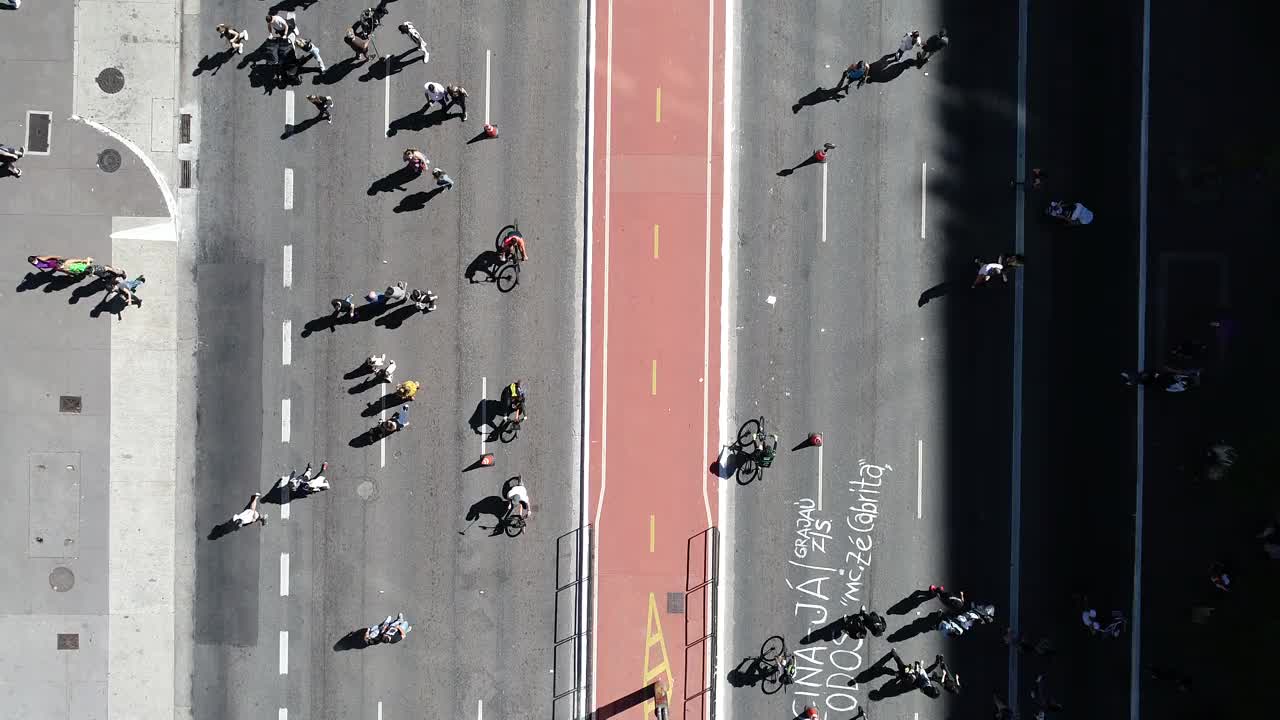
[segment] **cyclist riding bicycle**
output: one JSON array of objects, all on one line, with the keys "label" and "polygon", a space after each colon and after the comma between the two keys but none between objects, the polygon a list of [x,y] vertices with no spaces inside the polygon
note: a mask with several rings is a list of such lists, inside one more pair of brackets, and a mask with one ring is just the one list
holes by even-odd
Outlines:
[{"label": "cyclist riding bicycle", "polygon": [[784,651],[779,654],[775,660],[775,664],[779,675],[779,680],[783,682],[790,682],[794,677],[796,670],[796,662],[793,654]]},{"label": "cyclist riding bicycle", "polygon": [[505,260],[510,252],[515,248],[518,249],[521,261],[527,261],[528,259],[526,243],[524,238],[518,234],[512,233],[503,239],[502,246],[499,255],[501,259]]},{"label": "cyclist riding bicycle", "polygon": [[517,423],[523,421],[525,415],[524,409],[526,394],[519,379],[505,387],[502,393],[502,400],[507,412],[509,420]]},{"label": "cyclist riding bicycle", "polygon": [[777,445],[779,440],[777,434],[758,432],[754,432],[752,436],[751,456],[760,467],[769,467],[776,456]]},{"label": "cyclist riding bicycle", "polygon": [[514,484],[507,490],[506,497],[508,504],[508,510],[506,516],[507,519],[517,516],[523,520],[527,520],[531,514],[528,490],[517,477]]}]

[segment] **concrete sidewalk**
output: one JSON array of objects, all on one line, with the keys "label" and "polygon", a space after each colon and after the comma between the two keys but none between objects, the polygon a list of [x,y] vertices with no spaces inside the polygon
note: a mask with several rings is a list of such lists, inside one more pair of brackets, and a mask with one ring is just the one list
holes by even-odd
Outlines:
[{"label": "concrete sidewalk", "polygon": [[[0,544],[0,568],[9,580],[0,590],[0,628],[11,640],[0,653],[0,704],[6,716],[40,718],[172,718],[175,709],[176,467],[178,234],[175,187],[178,174],[178,2],[34,2],[0,17],[0,90],[9,102],[0,113],[0,142],[29,146],[22,179],[0,179],[0,213],[15,291],[0,290],[0,329],[11,342],[1,400],[0,448],[9,467],[0,485],[10,499],[0,518],[6,542]],[[20,257],[30,254],[87,255],[148,279],[139,293],[144,306],[120,309],[101,302],[107,287],[24,275]]]}]

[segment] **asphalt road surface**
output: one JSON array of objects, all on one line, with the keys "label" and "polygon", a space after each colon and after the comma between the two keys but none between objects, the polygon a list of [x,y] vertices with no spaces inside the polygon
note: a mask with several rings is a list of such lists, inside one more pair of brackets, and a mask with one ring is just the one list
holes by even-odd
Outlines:
[{"label": "asphalt road surface", "polygon": [[[198,449],[194,705],[197,718],[259,717],[285,707],[294,717],[407,717],[436,712],[517,716],[551,707],[557,537],[578,526],[577,409],[580,334],[584,28],[578,3],[466,5],[394,1],[373,42],[390,60],[355,65],[341,39],[359,7],[296,2],[299,33],[316,41],[329,67],[327,74],[304,73],[292,92],[262,85],[269,72],[240,66],[263,39],[263,12],[256,3],[206,2],[187,28],[208,58],[224,50],[212,29],[220,21],[248,28],[253,43],[213,71],[217,58],[185,71],[198,76],[203,110],[198,120],[199,245],[192,273],[198,322]],[[398,361],[397,380],[421,380],[409,427],[378,444],[356,440],[379,418],[377,403],[390,386],[374,386],[350,372],[375,351]],[[283,474],[326,459],[331,490],[281,506],[264,505],[270,523],[209,540],[210,531]],[[330,299],[386,287],[401,279],[439,294],[439,309],[426,315],[395,307],[360,322],[326,327]],[[473,431],[507,382],[519,378],[528,386],[530,418],[514,442],[487,441],[497,467],[462,472],[481,456],[483,436]],[[530,258],[512,292],[465,276],[504,225],[517,221],[528,241]],[[490,536],[494,503],[504,480],[518,473],[530,490],[535,518],[520,537]],[[346,633],[403,610],[415,629],[401,645],[346,651],[335,648]],[[463,84],[469,91],[468,117],[418,114],[426,80]],[[431,179],[398,176],[403,149],[418,146],[458,184],[452,190],[431,194]],[[431,54],[427,65],[395,26],[409,19],[422,31]],[[312,122],[311,93],[334,96],[333,124]],[[486,106],[501,136],[469,143],[485,123]]]}]

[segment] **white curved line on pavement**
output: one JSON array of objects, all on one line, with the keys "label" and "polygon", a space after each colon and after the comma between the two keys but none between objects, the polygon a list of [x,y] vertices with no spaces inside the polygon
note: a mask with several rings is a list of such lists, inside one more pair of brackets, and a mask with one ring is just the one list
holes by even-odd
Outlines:
[{"label": "white curved line on pavement", "polygon": [[69,116],[69,120],[80,122],[104,134],[123,145],[141,160],[159,187],[166,204],[168,215],[176,221],[180,218],[175,196],[153,160],[133,142],[119,133],[94,120],[73,114]]}]

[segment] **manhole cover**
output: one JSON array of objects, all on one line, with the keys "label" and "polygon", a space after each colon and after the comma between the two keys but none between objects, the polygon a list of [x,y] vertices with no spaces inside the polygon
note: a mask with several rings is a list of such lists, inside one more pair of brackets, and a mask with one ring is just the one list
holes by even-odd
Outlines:
[{"label": "manhole cover", "polygon": [[59,566],[55,568],[49,575],[49,582],[52,588],[58,592],[65,592],[69,590],[74,586],[75,580],[74,573],[68,568]]},{"label": "manhole cover", "polygon": [[357,493],[360,498],[367,501],[371,499],[375,492],[375,488],[372,482],[366,480],[366,481],[360,483],[357,487]]},{"label": "manhole cover", "polygon": [[667,599],[668,612],[672,614],[681,614],[684,612],[685,602],[684,594],[680,592],[667,592]]},{"label": "manhole cover", "polygon": [[57,650],[79,650],[79,633],[57,633]]},{"label": "manhole cover", "polygon": [[96,79],[96,81],[102,91],[109,94],[116,94],[124,88],[124,75],[120,69],[113,67],[109,67],[100,72]]},{"label": "manhole cover", "polygon": [[121,166],[122,162],[122,158],[120,153],[113,149],[105,149],[98,156],[98,167],[105,172],[112,173],[118,170]]},{"label": "manhole cover", "polygon": [[82,398],[79,396],[60,396],[59,405],[61,413],[80,413],[82,409]]}]

